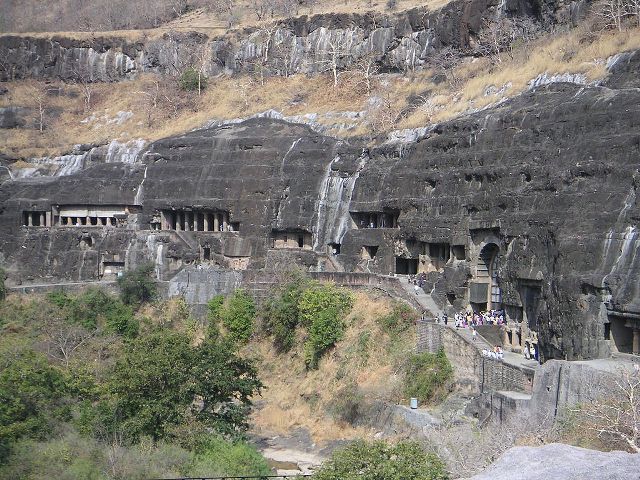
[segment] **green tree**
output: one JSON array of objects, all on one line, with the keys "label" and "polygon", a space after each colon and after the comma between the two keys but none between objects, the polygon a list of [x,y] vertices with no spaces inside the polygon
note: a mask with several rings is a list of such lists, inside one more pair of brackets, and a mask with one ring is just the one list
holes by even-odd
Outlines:
[{"label": "green tree", "polygon": [[322,465],[312,478],[317,480],[444,480],[448,479],[443,462],[434,453],[426,453],[416,442],[401,442],[396,445],[391,445],[382,441],[377,441],[370,443],[358,440],[345,448],[334,452],[330,459]]},{"label": "green tree", "polygon": [[26,351],[0,371],[0,464],[5,460],[12,443],[23,437],[43,438],[50,434],[55,423],[67,417],[69,413],[64,401],[67,391],[63,375],[60,371],[49,365],[45,358],[31,351]]},{"label": "green tree", "polygon": [[299,305],[300,299],[304,290],[304,283],[296,282],[289,282],[273,297],[267,299],[262,308],[261,315],[263,322],[263,328],[266,334],[273,336],[274,345],[278,352],[288,352],[294,347],[295,332],[299,322]]},{"label": "green tree", "polygon": [[226,434],[242,431],[247,428],[247,411],[251,405],[250,397],[258,393],[262,387],[252,363],[237,356],[232,346],[223,341],[209,340],[194,348],[186,334],[164,330],[156,330],[145,336],[132,341],[127,347],[124,355],[116,364],[109,386],[115,398],[116,411],[115,416],[121,420],[125,431],[129,431],[133,436],[148,435],[155,441],[167,436],[171,428],[182,423],[192,415],[206,426]]},{"label": "green tree", "polygon": [[246,343],[253,332],[256,310],[254,302],[251,296],[245,290],[237,289],[229,298],[221,312],[222,321],[228,335],[231,340],[241,343]]},{"label": "green tree", "polygon": [[151,264],[140,266],[133,270],[124,273],[117,281],[120,291],[122,301],[126,304],[137,304],[151,301],[156,297],[157,291],[156,284],[152,277],[154,266]]},{"label": "green tree", "polygon": [[208,81],[208,77],[201,72],[203,71],[190,67],[183,72],[179,78],[179,82],[181,89],[188,91],[198,91],[198,94],[207,87]]},{"label": "green tree", "polygon": [[311,285],[302,293],[299,303],[299,314],[301,322],[304,326],[309,327],[317,317],[318,314],[324,310],[332,309],[339,315],[345,315],[351,310],[353,303],[353,299],[350,293],[331,284],[324,284],[316,283]]},{"label": "green tree", "polygon": [[308,335],[305,344],[305,361],[308,368],[317,368],[321,356],[330,349],[343,337],[346,326],[344,322],[344,318],[352,308],[353,298],[350,293],[329,284],[315,284],[305,290],[300,297],[299,306],[299,315],[302,324],[307,327]]}]

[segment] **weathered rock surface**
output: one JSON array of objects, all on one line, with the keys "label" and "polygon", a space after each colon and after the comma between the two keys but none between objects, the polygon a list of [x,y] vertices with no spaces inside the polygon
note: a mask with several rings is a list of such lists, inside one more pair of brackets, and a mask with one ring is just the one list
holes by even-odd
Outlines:
[{"label": "weathered rock surface", "polygon": [[0,58],[4,58],[0,72],[0,80],[26,78],[49,78],[109,82],[131,77],[141,71],[154,71],[172,74],[194,64],[201,64],[204,57],[207,73],[252,71],[259,67],[266,74],[286,75],[300,72],[309,74],[328,70],[328,61],[335,56],[339,68],[347,67],[365,56],[371,56],[383,70],[402,71],[422,67],[435,50],[444,46],[453,46],[469,54],[478,54],[476,38],[486,24],[503,16],[511,18],[515,31],[525,29],[546,30],[555,25],[575,22],[584,10],[585,0],[568,1],[556,0],[546,2],[519,0],[500,2],[496,0],[456,0],[435,11],[420,7],[395,14],[326,14],[287,19],[267,28],[242,30],[211,38],[199,33],[168,33],[159,39],[131,42],[123,38],[97,37],[90,41],[54,36],[50,39],[21,36],[0,36]]},{"label": "weathered rock surface", "polygon": [[626,480],[639,477],[638,472],[640,468],[640,455],[617,451],[609,452],[602,452],[560,444],[551,444],[540,447],[514,447],[505,452],[498,460],[483,472],[474,476],[469,480],[537,480],[541,478],[571,480],[595,479],[620,480]]},{"label": "weathered rock surface", "polygon": [[[11,283],[95,279],[104,275],[106,263],[115,262],[126,268],[152,260],[159,278],[168,279],[186,266],[201,264],[250,272],[279,270],[298,264],[312,270],[389,273],[425,268],[435,301],[450,312],[472,301],[487,245],[496,252],[492,269],[509,320],[524,323],[538,335],[542,358],[586,358],[609,355],[611,348],[627,348],[631,329],[623,322],[640,314],[640,260],[637,227],[640,211],[636,196],[640,150],[640,92],[637,73],[640,57],[636,54],[617,64],[610,82],[597,87],[558,83],[537,88],[491,109],[435,126],[408,143],[385,144],[371,149],[324,136],[303,125],[263,118],[194,131],[147,145],[133,163],[93,163],[87,168],[67,176],[6,180],[0,187],[0,253]],[[44,226],[28,226],[27,212],[45,213],[75,207],[119,206],[118,227],[108,228],[89,224]],[[202,220],[195,219],[196,231],[175,231],[162,223],[161,212],[186,214],[186,230],[193,230],[193,212],[226,212],[226,231],[202,231]],[[363,228],[363,215],[388,215],[385,228]],[[441,262],[435,250],[447,253]]]}]

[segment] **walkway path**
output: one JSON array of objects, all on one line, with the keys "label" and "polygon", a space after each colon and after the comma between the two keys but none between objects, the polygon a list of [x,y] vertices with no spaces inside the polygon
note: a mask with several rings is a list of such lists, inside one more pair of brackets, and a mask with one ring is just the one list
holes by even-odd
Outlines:
[{"label": "walkway path", "polygon": [[399,280],[401,285],[409,295],[416,299],[418,303],[422,308],[430,313],[432,317],[441,317],[443,311],[435,302],[430,294],[425,293],[422,288],[417,289],[417,293],[414,285],[408,282],[408,278],[405,276],[399,276]]}]

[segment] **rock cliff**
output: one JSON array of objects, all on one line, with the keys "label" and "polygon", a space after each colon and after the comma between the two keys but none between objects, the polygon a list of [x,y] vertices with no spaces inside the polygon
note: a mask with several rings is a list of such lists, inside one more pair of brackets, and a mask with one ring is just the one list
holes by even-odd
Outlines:
[{"label": "rock cliff", "polygon": [[615,59],[609,80],[597,87],[558,83],[537,88],[493,108],[426,129],[411,142],[367,146],[355,140],[348,143],[315,132],[307,126],[265,118],[197,130],[149,144],[129,162],[108,162],[100,154],[71,175],[5,180],[0,187],[0,252],[12,284],[113,278],[122,270],[147,261],[155,263],[157,278],[168,279],[186,266],[207,265],[235,272],[272,272],[298,263],[308,269],[389,274],[426,273],[425,287],[440,306],[452,312],[470,303],[477,308],[504,307],[509,321],[538,340],[543,358],[589,358],[631,349],[636,319],[640,317],[637,184],[640,149],[640,85],[637,74],[640,55],[631,52]]},{"label": "rock cliff", "polygon": [[212,38],[197,32],[183,33],[169,32],[156,39],[141,38],[135,42],[122,37],[98,36],[89,40],[81,40],[55,35],[50,38],[6,35],[0,37],[0,80],[27,78],[57,78],[65,80],[110,82],[125,79],[144,71],[174,74],[195,65],[211,75],[223,72],[261,72],[267,75],[311,74],[329,70],[329,64],[335,63],[338,69],[346,68],[363,58],[370,58],[384,71],[406,71],[424,66],[436,50],[445,46],[453,46],[463,53],[478,55],[482,53],[477,40],[482,31],[502,18],[510,19],[508,27],[516,33],[531,36],[560,24],[572,24],[581,16],[586,5],[585,0],[568,1],[482,0],[455,0],[435,12],[422,7],[395,14],[325,14],[288,19],[267,27],[238,30]]}]

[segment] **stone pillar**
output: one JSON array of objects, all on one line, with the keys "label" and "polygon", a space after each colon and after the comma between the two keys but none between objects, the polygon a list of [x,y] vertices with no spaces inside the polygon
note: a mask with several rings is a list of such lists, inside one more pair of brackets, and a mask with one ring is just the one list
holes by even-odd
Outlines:
[{"label": "stone pillar", "polygon": [[632,351],[634,355],[640,355],[640,329],[634,327],[633,332],[633,342]]},{"label": "stone pillar", "polygon": [[40,214],[40,226],[45,227],[46,225],[46,220],[45,213],[43,212],[41,213]]},{"label": "stone pillar", "polygon": [[214,231],[217,232],[219,231],[219,224],[220,226],[219,219],[219,215],[218,213],[214,213],[213,215],[214,219]]},{"label": "stone pillar", "polygon": [[511,343],[509,340],[509,330],[506,328],[504,328],[502,334],[503,332],[503,347],[508,348],[506,347],[511,347]]},{"label": "stone pillar", "polygon": [[223,231],[227,231],[227,228],[228,216],[226,212],[225,211],[222,215],[223,229]]},{"label": "stone pillar", "polygon": [[204,213],[203,216],[203,230],[206,231],[210,231],[209,220],[209,213]]},{"label": "stone pillar", "polygon": [[31,227],[32,225],[33,227],[33,216],[32,212],[27,212],[27,226]]},{"label": "stone pillar", "polygon": [[45,224],[47,227],[51,227],[53,225],[52,218],[52,214],[49,210],[49,212],[46,212],[45,219]]},{"label": "stone pillar", "polygon": [[176,213],[176,229],[177,231],[181,231],[182,230],[182,226],[184,213],[180,211],[179,211],[177,212]]},{"label": "stone pillar", "polygon": [[167,220],[164,212],[162,210],[160,213],[160,225],[161,223],[160,229],[163,230],[167,230]]},{"label": "stone pillar", "polygon": [[200,213],[198,212],[193,212],[193,231],[198,231],[199,225],[199,221]]}]

